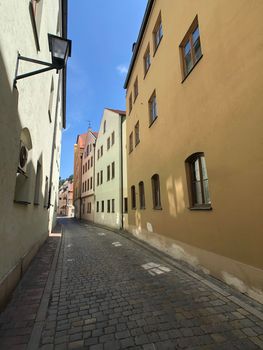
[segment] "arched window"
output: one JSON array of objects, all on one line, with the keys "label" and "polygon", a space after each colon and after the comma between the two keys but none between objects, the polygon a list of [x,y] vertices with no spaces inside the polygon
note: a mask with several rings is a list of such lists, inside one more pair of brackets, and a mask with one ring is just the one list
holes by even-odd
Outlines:
[{"label": "arched window", "polygon": [[139,193],[140,205],[140,209],[145,209],[145,198],[144,183],[141,181],[139,184]]},{"label": "arched window", "polygon": [[16,176],[16,183],[14,201],[17,203],[26,204],[30,204],[32,179],[33,175],[32,154],[32,143],[30,133],[28,129],[24,128],[21,132],[20,139],[18,155],[18,162]]},{"label": "arched window", "polygon": [[106,131],[106,121],[105,119],[103,126],[103,133],[107,132]]},{"label": "arched window", "polygon": [[154,174],[151,179],[152,183],[152,190],[153,204],[153,208],[156,209],[162,209],[161,204],[160,184],[159,176],[158,174]]},{"label": "arched window", "polygon": [[209,191],[208,181],[208,177],[205,159],[204,153],[200,152],[192,155],[186,159],[186,166],[188,185],[189,189],[190,205],[193,209],[197,208],[204,209],[211,209],[211,203]]},{"label": "arched window", "polygon": [[135,186],[131,186],[131,207],[132,209],[136,209],[136,195]]}]

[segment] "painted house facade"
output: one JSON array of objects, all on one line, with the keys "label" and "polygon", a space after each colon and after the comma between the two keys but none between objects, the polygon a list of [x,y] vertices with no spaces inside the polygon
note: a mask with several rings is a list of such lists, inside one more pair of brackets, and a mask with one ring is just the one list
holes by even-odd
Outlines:
[{"label": "painted house facade", "polygon": [[65,181],[59,190],[58,209],[57,211],[58,215],[59,215],[70,217],[74,217],[73,195],[73,183],[69,181]]},{"label": "painted house facade", "polygon": [[94,213],[95,207],[94,203],[95,199],[94,188],[95,166],[95,150],[96,140],[98,133],[92,131],[90,128],[87,133],[86,142],[85,140],[82,162],[82,177],[81,200],[82,198],[81,207],[81,218],[90,221],[94,222]]},{"label": "painted house facade", "polygon": [[[45,1],[1,1],[0,10],[0,128],[1,152],[0,181],[0,216],[0,309],[4,304],[33,257],[56,223],[58,190],[60,166],[61,138],[62,129],[66,124],[66,67],[57,74],[54,70],[20,80],[13,86],[18,59],[18,52],[24,57],[51,62],[51,58],[48,41],[48,34],[67,37],[67,0]],[[39,66],[28,62],[24,62],[19,65],[18,75],[39,69]]]},{"label": "painted house facade", "polygon": [[123,191],[123,167],[125,163],[125,159],[123,159],[122,144],[122,134],[125,127],[126,120],[124,111],[109,109],[105,109],[103,115],[96,143],[95,166],[95,211],[94,222],[107,226],[115,228],[122,228],[124,224],[123,209],[123,200],[124,196]]},{"label": "painted house facade", "polygon": [[[127,92],[127,133],[128,153],[127,157],[129,206],[128,211],[129,231],[141,239],[176,258],[186,261],[263,302],[263,266],[262,251],[263,239],[262,208],[261,203],[263,195],[262,182],[263,174],[262,133],[263,125],[262,112],[263,70],[258,69],[263,61],[263,24],[261,16],[263,12],[263,3],[258,1],[252,3],[243,0],[225,1],[173,1],[149,0],[132,58],[125,85]],[[237,33],[243,44],[237,43]]]},{"label": "painted house facade", "polygon": [[78,135],[77,138],[76,143],[74,146],[74,172],[73,199],[73,203],[75,210],[75,217],[79,219],[81,219],[81,206],[82,184],[82,167],[84,148],[86,141],[87,133],[83,133],[85,134]]}]

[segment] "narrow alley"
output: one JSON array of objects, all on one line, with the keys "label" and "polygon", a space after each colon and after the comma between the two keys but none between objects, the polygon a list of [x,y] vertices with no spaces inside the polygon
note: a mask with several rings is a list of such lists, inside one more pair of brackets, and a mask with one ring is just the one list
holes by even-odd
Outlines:
[{"label": "narrow alley", "polygon": [[129,239],[124,235],[71,219],[61,219],[63,235],[59,242],[58,234],[50,238],[41,249],[21,281],[5,311],[0,316],[0,349],[40,349],[45,350],[62,349],[145,349],[263,349],[263,313],[258,303],[248,304],[243,296],[220,283],[214,280],[200,276],[184,267],[138,242],[134,239]]}]

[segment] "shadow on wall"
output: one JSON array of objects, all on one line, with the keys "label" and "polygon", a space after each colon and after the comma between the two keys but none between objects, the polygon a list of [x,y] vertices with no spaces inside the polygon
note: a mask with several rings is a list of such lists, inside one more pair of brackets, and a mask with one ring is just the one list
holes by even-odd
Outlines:
[{"label": "shadow on wall", "polygon": [[[4,304],[31,260],[37,251],[40,245],[43,241],[42,237],[44,232],[48,232],[48,210],[43,208],[45,201],[42,183],[43,179],[42,168],[42,155],[39,156],[39,162],[33,163],[34,144],[28,146],[30,154],[26,162],[26,170],[24,175],[18,172],[18,166],[21,165],[21,141],[26,142],[25,134],[30,134],[31,125],[22,125],[18,109],[19,90],[13,89],[13,82],[8,79],[7,71],[1,49],[0,52],[0,134],[1,146],[0,169],[0,268],[0,307]],[[27,199],[23,201],[31,204],[22,203],[18,204],[13,201],[19,198],[18,202],[23,202],[22,197]],[[38,186],[40,192],[36,193],[36,185]],[[27,88],[31,88],[30,83]]]}]

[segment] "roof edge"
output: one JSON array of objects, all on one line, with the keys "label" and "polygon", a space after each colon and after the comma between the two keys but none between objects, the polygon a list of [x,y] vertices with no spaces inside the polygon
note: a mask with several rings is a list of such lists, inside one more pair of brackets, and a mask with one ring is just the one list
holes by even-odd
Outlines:
[{"label": "roof edge", "polygon": [[130,79],[131,75],[139,50],[142,41],[143,35],[145,31],[152,8],[155,0],[148,0],[148,3],[145,12],[140,29],[136,43],[135,48],[133,53],[128,71],[124,85],[124,89],[126,89]]}]

